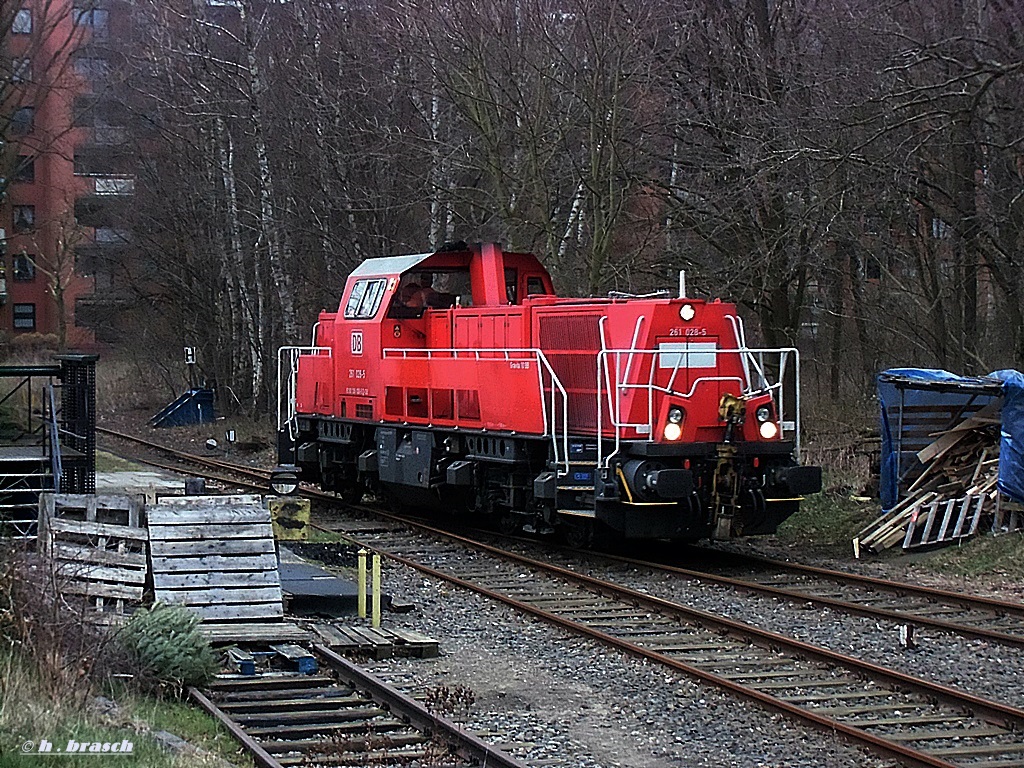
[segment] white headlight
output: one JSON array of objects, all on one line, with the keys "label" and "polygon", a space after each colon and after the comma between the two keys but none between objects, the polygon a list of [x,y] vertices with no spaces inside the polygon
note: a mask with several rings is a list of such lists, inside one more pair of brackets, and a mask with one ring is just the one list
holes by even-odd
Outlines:
[{"label": "white headlight", "polygon": [[761,436],[765,439],[772,439],[776,437],[778,433],[778,427],[776,423],[771,421],[766,421],[760,425],[759,430]]},{"label": "white headlight", "polygon": [[762,406],[757,409],[756,414],[756,418],[758,422],[767,422],[771,417],[771,409],[767,406]]},{"label": "white headlight", "polygon": [[695,308],[692,304],[687,303],[687,304],[682,305],[679,311],[679,315],[682,320],[688,322],[694,319],[696,313]]},{"label": "white headlight", "polygon": [[663,433],[665,439],[671,441],[675,441],[680,439],[682,433],[681,426],[675,423],[669,423],[665,425]]}]

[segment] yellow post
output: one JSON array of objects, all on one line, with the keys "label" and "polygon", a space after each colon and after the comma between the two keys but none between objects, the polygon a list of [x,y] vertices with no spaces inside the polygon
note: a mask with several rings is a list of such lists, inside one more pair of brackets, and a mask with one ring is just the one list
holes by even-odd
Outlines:
[{"label": "yellow post", "polygon": [[373,582],[372,589],[372,625],[375,629],[380,626],[381,620],[381,570],[380,555],[374,552],[372,563],[372,578]]},{"label": "yellow post", "polygon": [[365,548],[361,548],[358,552],[357,560],[358,564],[357,587],[357,611],[360,618],[366,618],[366,596],[367,578],[366,559],[368,552]]}]

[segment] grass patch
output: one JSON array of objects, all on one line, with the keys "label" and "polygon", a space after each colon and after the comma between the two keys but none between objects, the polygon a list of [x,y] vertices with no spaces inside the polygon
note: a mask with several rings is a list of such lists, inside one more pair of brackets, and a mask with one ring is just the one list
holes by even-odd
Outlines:
[{"label": "grass patch", "polygon": [[124,472],[149,471],[147,467],[127,460],[113,454],[103,451],[98,450],[96,453],[96,470],[102,472]]},{"label": "grass patch", "polygon": [[251,758],[218,722],[196,707],[181,701],[148,697],[125,693],[118,697],[119,705],[135,718],[147,722],[155,731],[166,730],[211,753],[238,766],[247,768],[254,765]]},{"label": "grass patch", "polygon": [[324,543],[347,542],[351,541],[347,537],[339,533],[310,526],[309,531],[309,535],[307,541],[310,543]]},{"label": "grass patch", "polygon": [[1024,576],[1024,536],[1018,531],[995,536],[986,534],[967,541],[957,546],[951,546],[930,553],[917,562],[918,567],[943,574],[965,576],[996,575],[1019,579]]},{"label": "grass patch", "polygon": [[860,501],[854,497],[851,484],[846,482],[843,473],[825,472],[822,493],[807,495],[801,504],[799,511],[782,523],[777,532],[779,540],[785,543],[794,543],[844,556],[852,554],[851,541],[855,534],[881,513],[878,500]]},{"label": "grass patch", "polygon": [[798,543],[822,549],[838,549],[845,555],[852,553],[851,542],[856,533],[880,514],[877,502],[859,502],[827,493],[807,497],[798,512],[786,520],[779,528],[777,534],[780,540],[787,543]]},{"label": "grass patch", "polygon": [[[17,652],[6,649],[0,653],[0,768],[20,768],[42,764],[51,765],[56,758],[62,768],[91,768],[115,759],[118,765],[129,765],[144,768],[187,768],[191,766],[213,765],[213,761],[193,755],[174,756],[165,752],[147,735],[139,731],[133,722],[112,722],[109,717],[87,707],[83,708],[58,697],[48,695],[35,672],[32,660]],[[107,742],[120,744],[126,741],[132,744],[131,754],[100,756],[93,754],[57,754],[58,750],[66,750],[71,739],[79,743]],[[44,738],[53,746],[50,755],[32,754]],[[211,720],[211,729],[217,725]],[[224,757],[234,757],[233,752]]]}]

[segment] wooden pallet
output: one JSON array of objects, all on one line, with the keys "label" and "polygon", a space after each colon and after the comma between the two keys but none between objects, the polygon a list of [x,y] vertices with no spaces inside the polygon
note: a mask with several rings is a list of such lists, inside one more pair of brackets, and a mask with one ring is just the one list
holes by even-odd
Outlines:
[{"label": "wooden pallet", "polygon": [[158,601],[187,606],[207,621],[244,621],[281,619],[283,615],[282,593],[269,512],[256,494],[255,495],[165,497],[148,510],[151,558],[155,596]]},{"label": "wooden pallet", "polygon": [[975,535],[988,497],[983,494],[972,494],[959,499],[936,500],[917,508],[908,523],[902,547],[906,549],[962,539]]},{"label": "wooden pallet", "polygon": [[40,495],[38,548],[53,566],[55,576],[62,592],[82,596],[94,612],[93,619],[118,622],[141,605],[147,573],[146,543],[149,535],[143,524],[144,505],[141,497],[118,495],[47,494]]},{"label": "wooden pallet", "polygon": [[416,632],[400,629],[374,628],[363,626],[318,623],[313,625],[313,631],[323,640],[323,644],[336,651],[368,655],[375,659],[387,658],[394,655],[431,658],[439,655],[439,645],[436,640]]},{"label": "wooden pallet", "polygon": [[258,644],[263,645],[282,642],[304,644],[310,642],[311,634],[290,622],[237,622],[205,622],[200,626],[200,630],[213,646]]}]

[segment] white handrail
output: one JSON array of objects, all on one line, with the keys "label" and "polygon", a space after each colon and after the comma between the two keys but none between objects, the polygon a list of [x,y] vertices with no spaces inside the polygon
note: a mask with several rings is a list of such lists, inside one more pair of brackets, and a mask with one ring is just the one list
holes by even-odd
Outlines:
[{"label": "white handrail", "polygon": [[[744,369],[743,376],[701,376],[693,381],[689,390],[685,393],[675,390],[676,378],[688,355],[682,352],[672,352],[677,358],[666,386],[655,384],[655,355],[665,354],[659,349],[607,349],[601,324],[602,349],[597,354],[598,466],[607,469],[611,460],[620,450],[624,430],[631,428],[653,436],[655,428],[653,399],[656,393],[687,400],[693,398],[700,386],[713,382],[731,381],[738,385],[740,395],[749,396],[760,393],[771,393],[777,406],[780,435],[785,436],[786,431],[785,406],[785,383],[790,355],[794,359],[795,377],[795,417],[792,429],[796,456],[800,453],[800,377],[799,352],[795,347],[781,348],[750,348],[742,344],[734,348],[716,348],[713,354],[738,354]],[[622,396],[611,398],[612,391],[622,394],[630,390],[647,391],[647,423],[623,422],[621,411]],[[614,433],[615,448],[606,458],[603,454],[600,427],[602,423],[604,402],[602,388],[606,390],[609,401],[609,416]],[[628,377],[632,359],[643,354],[652,356],[648,380],[644,382],[629,382]],[[778,380],[771,383],[766,373],[765,355],[777,355],[779,360]],[[742,321],[728,316],[738,339],[743,339]],[[615,383],[611,381],[611,363],[608,359],[614,355]],[[756,372],[756,382],[751,382],[748,365],[752,365]],[[627,360],[626,371],[621,370],[623,356]]]},{"label": "white handrail", "polygon": [[[538,384],[543,413],[544,436],[551,438],[554,454],[554,464],[562,466],[565,473],[569,472],[568,443],[568,393],[542,350],[534,348],[386,348],[382,349],[382,358],[398,357],[402,359],[423,358],[430,360],[440,357],[458,359],[462,356],[470,357],[476,361],[509,361],[533,358],[538,364]],[[544,395],[544,371],[551,379],[550,419]],[[558,427],[558,401],[561,397],[561,431]]]},{"label": "white handrail", "polygon": [[[298,360],[302,355],[323,356],[324,352],[329,360],[333,356],[331,347],[311,346],[281,346],[278,351],[277,382],[278,395],[277,410],[277,428],[279,433],[286,425],[289,430],[289,435],[293,440],[297,437],[296,424],[296,395]],[[287,356],[287,378],[283,377]]]}]

